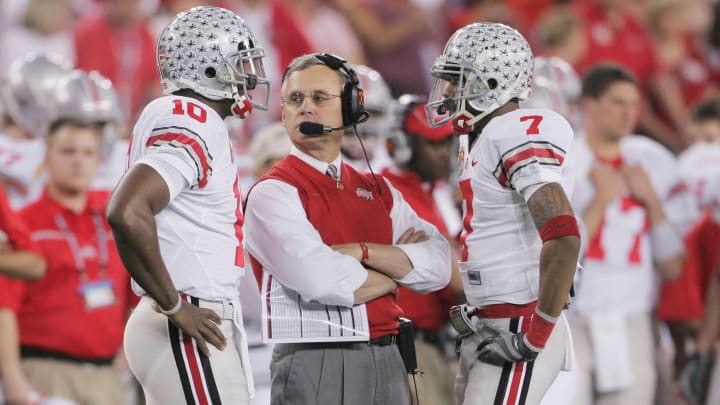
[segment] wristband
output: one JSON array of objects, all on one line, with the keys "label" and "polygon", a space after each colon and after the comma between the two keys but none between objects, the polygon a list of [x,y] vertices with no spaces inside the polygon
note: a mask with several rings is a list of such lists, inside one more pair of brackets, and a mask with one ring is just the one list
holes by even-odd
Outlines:
[{"label": "wristband", "polygon": [[575,236],[580,237],[580,234],[576,218],[572,215],[559,215],[548,220],[543,224],[539,232],[542,241],[546,242],[549,240],[556,239],[567,236]]},{"label": "wristband", "polygon": [[535,312],[531,317],[529,326],[526,334],[527,342],[532,349],[539,351],[543,349],[557,321],[557,318],[544,313],[536,307]]},{"label": "wristband", "polygon": [[173,315],[179,311],[181,307],[183,299],[182,298],[180,294],[178,292],[178,300],[174,307],[168,310],[163,310],[158,304],[158,307],[160,311],[163,315],[169,316]]},{"label": "wristband", "polygon": [[367,246],[364,242],[359,242],[362,252],[361,263],[366,264],[368,264],[367,263],[369,259],[369,250]]}]

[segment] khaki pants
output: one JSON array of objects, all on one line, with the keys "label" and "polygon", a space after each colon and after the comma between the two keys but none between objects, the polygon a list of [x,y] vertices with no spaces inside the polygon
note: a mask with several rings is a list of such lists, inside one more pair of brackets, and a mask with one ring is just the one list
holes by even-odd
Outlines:
[{"label": "khaki pants", "polygon": [[587,319],[576,313],[570,320],[577,358],[577,393],[573,404],[620,405],[650,405],[654,403],[655,387],[657,376],[654,356],[655,348],[650,314],[627,315],[625,319],[627,345],[631,356],[633,383],[629,388],[605,393],[598,393],[595,384],[596,363],[593,345],[588,326]]},{"label": "khaki pants", "polygon": [[48,396],[57,396],[74,401],[79,405],[124,405],[125,401],[120,375],[110,366],[98,366],[90,364],[81,364],[51,359],[30,358],[22,360],[23,369],[32,386],[38,391]]},{"label": "khaki pants", "polygon": [[[417,394],[420,404],[425,405],[449,403],[454,396],[454,387],[455,371],[438,346],[428,343],[421,339],[415,338],[415,345],[418,367],[418,369],[424,373],[415,377],[415,384],[413,381],[413,376],[410,376],[410,385],[413,389],[417,386]],[[415,396],[412,396],[412,403],[416,404]]]}]

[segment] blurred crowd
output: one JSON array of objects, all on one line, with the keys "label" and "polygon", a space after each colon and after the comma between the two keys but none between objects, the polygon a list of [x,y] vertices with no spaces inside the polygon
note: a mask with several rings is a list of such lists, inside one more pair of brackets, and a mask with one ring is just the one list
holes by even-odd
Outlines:
[{"label": "blurred crowd", "polygon": [[[401,0],[383,1],[361,0],[220,0],[216,1],[170,0],[11,0],[1,1],[0,77],[5,77],[9,65],[21,54],[33,51],[52,51],[84,71],[96,70],[112,81],[119,94],[126,122],[132,122],[146,102],[160,93],[154,61],[155,39],[171,16],[195,5],[215,5],[225,7],[242,15],[266,50],[265,67],[269,78],[276,83],[283,69],[293,57],[320,50],[340,55],[352,63],[370,65],[385,78],[395,97],[405,93],[426,94],[430,83],[429,68],[450,34],[467,23],[477,21],[498,21],[515,27],[528,38],[536,55],[557,56],[569,62],[581,76],[598,61],[614,61],[626,67],[640,80],[645,97],[638,132],[652,136],[677,154],[689,145],[685,124],[692,106],[716,94],[720,75],[720,55],[717,48],[719,26],[715,16],[719,8],[712,0],[584,0],[580,1],[476,0]],[[254,131],[278,117],[277,102],[269,112],[258,115],[239,133],[246,144]],[[279,98],[279,86],[274,86],[274,100]]]},{"label": "blurred crowd", "polygon": [[[45,196],[47,188],[63,182],[63,176],[89,176],[87,182],[73,186],[85,190],[110,192],[124,171],[128,141],[133,123],[147,102],[161,94],[156,63],[156,38],[174,15],[196,5],[214,5],[231,9],[246,21],[265,50],[264,69],[272,84],[269,111],[255,111],[248,120],[227,119],[243,193],[291,148],[279,119],[280,77],[291,59],[310,52],[332,52],[356,65],[372,120],[358,127],[359,137],[349,132],[343,143],[344,159],[363,170],[369,168],[398,182],[417,180],[397,173],[412,171],[434,199],[430,205],[450,240],[460,234],[462,212],[455,179],[455,146],[450,136],[425,129],[413,112],[431,90],[430,66],[453,31],[471,22],[500,21],[518,29],[530,42],[536,56],[533,95],[526,106],[548,107],[564,115],[581,135],[586,112],[581,93],[582,77],[599,63],[614,62],[635,76],[641,101],[632,133],[646,136],[663,145],[692,197],[690,205],[674,205],[682,220],[688,260],[673,283],[653,288],[653,354],[644,360],[657,376],[652,387],[657,404],[696,403],[720,404],[720,393],[706,387],[720,387],[720,375],[711,374],[717,325],[720,321],[720,299],[714,274],[720,249],[720,212],[713,182],[720,177],[720,55],[720,2],[709,0],[466,0],[0,0],[0,66],[2,127],[0,131],[0,181],[13,209],[29,214],[28,205]],[[48,164],[46,135],[60,136],[66,119],[73,131],[84,129],[86,120],[103,136],[95,151],[101,163],[72,173],[60,174],[63,163]],[[253,279],[243,284],[243,302],[258,387],[268,386],[270,348],[260,342],[259,297]],[[442,347],[449,364],[453,362],[452,335],[447,327],[433,332],[433,345]],[[548,404],[571,403],[560,399],[574,383],[569,380],[552,392]],[[31,68],[40,54],[59,69],[52,75],[45,65],[33,77]],[[45,271],[13,273],[0,262],[0,273],[32,280]],[[83,111],[82,97],[86,96],[102,106]],[[130,379],[127,367],[117,360],[112,365]],[[3,342],[4,314],[0,308],[0,348]],[[453,302],[463,288],[451,284]],[[10,249],[7,241],[0,241],[0,256]],[[39,112],[21,112],[28,105],[46,110]],[[128,310],[135,301],[130,296],[121,303]],[[129,394],[126,403],[136,403],[136,395]],[[26,68],[21,73],[12,69],[20,63]],[[264,404],[261,388],[257,404]]]}]

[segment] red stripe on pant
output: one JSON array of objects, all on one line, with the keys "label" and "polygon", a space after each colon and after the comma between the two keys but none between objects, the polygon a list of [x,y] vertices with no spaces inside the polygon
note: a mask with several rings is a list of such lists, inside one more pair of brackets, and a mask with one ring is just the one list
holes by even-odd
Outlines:
[{"label": "red stripe on pant", "polygon": [[[507,391],[506,399],[503,403],[507,405],[519,405],[524,404],[525,398],[519,398],[522,386],[524,385],[524,380],[531,378],[531,373],[528,372],[528,364],[524,362],[519,363],[515,363],[511,372],[511,381]],[[523,333],[528,331],[530,317],[520,317],[519,320],[521,322],[520,329]]]},{"label": "red stripe on pant", "polygon": [[198,354],[193,343],[192,337],[184,333],[182,335],[184,349],[187,361],[187,365],[190,372],[195,393],[198,401],[198,405],[210,405],[206,395],[203,377],[201,373],[199,365]]}]

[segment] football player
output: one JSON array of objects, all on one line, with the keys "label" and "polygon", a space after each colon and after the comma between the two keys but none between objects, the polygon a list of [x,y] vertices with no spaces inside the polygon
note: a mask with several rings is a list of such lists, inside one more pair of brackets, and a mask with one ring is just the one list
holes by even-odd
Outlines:
[{"label": "football player", "polygon": [[246,117],[254,108],[267,109],[269,83],[264,74],[262,59],[265,53],[242,18],[225,9],[214,7],[197,7],[178,14],[167,26],[158,39],[157,59],[164,95],[148,104],[132,130],[129,155],[129,168],[111,198],[108,214],[120,255],[133,280],[133,289],[141,298],[126,327],[125,350],[130,368],[143,387],[147,404],[214,403],[247,404],[253,393],[252,375],[240,308],[238,284],[244,272],[242,233],[241,195],[228,132],[223,119],[232,115]]},{"label": "football player", "polygon": [[569,334],[563,312],[573,280],[580,246],[578,225],[564,188],[563,168],[574,132],[565,118],[551,110],[519,108],[519,103],[530,96],[533,67],[533,54],[525,38],[516,30],[500,23],[473,23],[455,32],[432,67],[435,82],[426,107],[429,123],[436,127],[451,121],[458,132],[466,134],[460,138],[460,186],[463,194],[464,224],[460,267],[467,304],[451,309],[451,321],[462,337],[456,389],[457,403],[537,404],[561,369],[567,366]]}]

